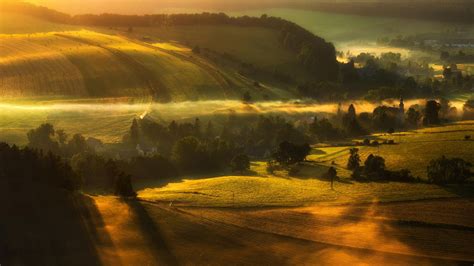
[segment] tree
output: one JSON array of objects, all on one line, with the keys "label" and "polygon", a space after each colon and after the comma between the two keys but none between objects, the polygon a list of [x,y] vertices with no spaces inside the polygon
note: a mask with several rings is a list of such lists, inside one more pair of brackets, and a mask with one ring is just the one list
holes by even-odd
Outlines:
[{"label": "tree", "polygon": [[428,100],[425,107],[425,112],[423,120],[423,124],[426,126],[440,123],[439,117],[440,105],[439,103],[433,100]]},{"label": "tree", "polygon": [[274,159],[279,163],[283,165],[289,165],[301,162],[303,162],[309,154],[311,150],[311,148],[309,144],[298,145],[291,143],[287,141],[283,141],[279,146],[277,150],[273,155]]},{"label": "tree", "polygon": [[463,120],[473,120],[474,118],[474,99],[469,99],[471,100],[467,100],[465,104],[463,106]]},{"label": "tree", "polygon": [[449,159],[444,156],[440,157],[440,158],[430,161],[427,170],[428,177],[431,182],[439,184],[458,183],[463,183],[472,176],[470,169],[472,166],[472,164],[464,160],[459,158],[455,158]]},{"label": "tree", "polygon": [[137,145],[139,143],[140,139],[139,127],[137,119],[133,119],[133,121],[130,130],[130,141],[133,145]]},{"label": "tree", "polygon": [[360,161],[361,163],[360,157],[358,153],[359,149],[355,148],[351,148],[353,149],[350,149],[350,156],[348,160],[347,167],[350,170],[354,170],[359,168],[360,166]]},{"label": "tree", "polygon": [[242,97],[242,101],[245,103],[249,103],[253,100],[252,99],[251,95],[249,91],[246,91],[243,95]]},{"label": "tree", "polygon": [[373,156],[375,155],[370,154],[366,160],[364,164],[364,174],[370,179],[380,179],[384,177],[385,167],[385,161],[382,157],[378,156]]},{"label": "tree", "polygon": [[68,141],[67,148],[67,154],[70,156],[72,156],[79,153],[85,152],[88,150],[89,150],[86,140],[81,134],[75,134],[69,142]]},{"label": "tree", "polygon": [[331,182],[331,189],[333,189],[333,186],[334,180],[337,176],[337,172],[335,168],[334,167],[330,167],[327,172],[326,174],[327,178],[329,178]]},{"label": "tree", "polygon": [[136,193],[133,188],[131,181],[131,176],[122,172],[121,171],[116,178],[114,186],[114,192],[116,196],[124,197],[125,198],[132,197],[136,197]]},{"label": "tree", "polygon": [[186,170],[192,170],[196,168],[198,164],[198,160],[200,159],[199,154],[199,147],[200,143],[198,139],[194,137],[185,137],[176,142],[173,148],[172,153],[172,158],[181,169]]},{"label": "tree", "polygon": [[240,154],[238,155],[237,155],[232,159],[231,164],[232,171],[242,173],[249,170],[250,168],[250,161],[248,156],[244,154]]},{"label": "tree", "polygon": [[59,151],[59,143],[53,139],[55,132],[54,127],[50,124],[41,124],[38,128],[30,130],[27,134],[28,142],[28,146],[31,148],[42,150],[45,152],[52,152],[57,154]]},{"label": "tree", "polygon": [[410,107],[407,112],[406,115],[406,121],[410,126],[414,127],[418,126],[418,124],[422,116],[421,113],[414,108]]}]

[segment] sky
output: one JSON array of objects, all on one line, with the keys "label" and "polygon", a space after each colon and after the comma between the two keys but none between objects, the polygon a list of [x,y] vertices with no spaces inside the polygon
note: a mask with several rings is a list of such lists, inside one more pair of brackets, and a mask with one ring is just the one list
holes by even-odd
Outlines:
[{"label": "sky", "polygon": [[309,6],[313,6],[320,2],[327,2],[331,3],[340,2],[392,2],[403,3],[426,2],[432,4],[435,2],[441,2],[450,3],[464,1],[467,3],[474,0],[22,0],[24,1],[47,7],[70,14],[94,14],[107,13],[134,14],[174,13],[183,12],[221,11],[225,12],[234,11],[242,11],[256,9],[293,7],[298,6],[304,9]]}]

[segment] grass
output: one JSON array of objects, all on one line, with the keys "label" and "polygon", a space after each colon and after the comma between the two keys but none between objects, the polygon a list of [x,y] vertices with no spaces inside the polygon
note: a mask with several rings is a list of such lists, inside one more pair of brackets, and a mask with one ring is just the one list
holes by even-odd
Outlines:
[{"label": "grass", "polygon": [[39,19],[24,15],[7,13],[0,11],[0,34],[25,34],[40,33],[58,31],[62,31],[78,29],[78,27],[69,25],[65,25],[54,23],[49,22]]},{"label": "grass", "polygon": [[[474,125],[471,121],[463,123],[457,123],[445,126],[426,128],[414,131],[398,133],[391,136],[386,134],[382,135],[374,135],[374,137],[381,139],[393,139],[398,144],[394,145],[382,145],[378,147],[364,146],[358,147],[362,162],[371,154],[382,156],[385,159],[387,168],[391,170],[399,170],[404,168],[410,170],[413,175],[426,179],[426,168],[430,160],[439,158],[442,154],[448,157],[456,157],[461,158],[474,163],[474,153],[470,152],[474,149],[474,141],[464,141],[464,136],[474,134]],[[336,154],[332,159],[338,165],[345,166],[350,153],[348,152]]]},{"label": "grass", "polygon": [[3,69],[10,74],[2,78],[3,91],[2,96],[18,97],[48,95],[60,95],[82,97],[118,97],[125,96],[144,97],[152,95],[159,98],[166,94],[174,101],[191,100],[197,100],[204,97],[213,98],[238,97],[238,90],[229,93],[208,70],[190,60],[190,52],[182,51],[183,55],[179,57],[163,48],[157,49],[121,37],[102,34],[90,31],[82,30],[56,33],[1,35]]},{"label": "grass", "polygon": [[[311,162],[305,163],[299,167],[300,171],[295,176],[291,177],[284,171],[276,171],[273,176],[266,173],[266,164],[262,161],[253,162],[251,168],[253,175],[249,176],[223,176],[214,178],[194,179],[184,179],[179,182],[171,183],[164,187],[146,189],[139,192],[139,196],[144,199],[158,201],[174,202],[188,206],[223,206],[245,207],[268,206],[298,206],[312,204],[320,202],[345,203],[381,201],[398,201],[450,197],[455,197],[467,194],[472,195],[472,186],[460,187],[440,187],[436,185],[420,183],[377,182],[363,183],[350,179],[351,172],[345,168],[351,147],[316,147],[308,158]],[[474,133],[474,124],[470,122],[462,122],[444,126],[428,128],[402,133],[401,137],[381,135],[374,135],[373,138],[386,139],[395,139],[398,145],[382,145],[378,147],[359,147],[362,161],[371,154],[379,155],[385,158],[388,169],[393,170],[408,169],[416,176],[426,178],[426,167],[430,160],[437,158],[443,155],[450,157],[459,157],[471,162],[474,162],[474,141],[464,141],[464,136]],[[322,177],[330,166],[336,167],[340,179],[335,184],[335,189],[331,190],[329,181]]]},{"label": "grass", "polygon": [[168,27],[138,28],[134,29],[133,35],[137,38],[144,36],[150,36],[157,39],[161,42],[177,42],[190,47],[198,46],[201,48],[207,48],[221,54],[229,54],[241,61],[268,70],[278,69],[279,71],[290,74],[298,79],[306,78],[307,73],[297,60],[295,54],[284,48],[279,41],[279,31],[256,27],[221,26],[207,25],[202,26],[176,26]]}]

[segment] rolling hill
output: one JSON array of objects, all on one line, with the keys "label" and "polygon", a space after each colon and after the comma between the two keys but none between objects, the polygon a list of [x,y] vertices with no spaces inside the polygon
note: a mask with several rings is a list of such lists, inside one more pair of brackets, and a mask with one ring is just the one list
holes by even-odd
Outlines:
[{"label": "rolling hill", "polygon": [[0,35],[1,55],[1,96],[7,97],[56,96],[79,97],[150,97],[159,101],[200,99],[200,97],[231,98],[241,94],[238,88],[243,88],[246,84],[241,80],[231,81],[210,63],[194,58],[189,50],[175,51],[173,44],[164,48],[130,40],[124,37],[108,35],[86,30],[72,31],[6,35]]},{"label": "rolling hill", "polygon": [[37,6],[17,3],[2,9],[0,32],[1,58],[0,73],[0,96],[7,98],[30,97],[100,98],[109,97],[128,97],[146,99],[163,102],[211,99],[240,99],[245,91],[251,91],[253,99],[280,99],[293,94],[295,85],[306,81],[333,79],[338,75],[334,46],[291,22],[272,17],[253,18],[249,17],[229,17],[223,14],[156,15],[148,16],[100,15],[80,15],[72,16]]}]

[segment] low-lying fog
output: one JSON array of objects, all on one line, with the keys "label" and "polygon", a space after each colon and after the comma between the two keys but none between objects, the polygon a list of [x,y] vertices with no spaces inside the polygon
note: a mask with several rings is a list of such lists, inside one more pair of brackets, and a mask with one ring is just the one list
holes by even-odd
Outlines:
[{"label": "low-lying fog", "polygon": [[[105,142],[118,142],[130,127],[132,118],[148,116],[167,123],[172,120],[185,120],[197,118],[203,118],[231,114],[254,115],[274,114],[288,117],[295,116],[305,116],[309,117],[331,113],[335,113],[338,109],[339,103],[320,103],[306,102],[294,100],[285,102],[281,101],[261,102],[246,104],[236,100],[186,102],[174,103],[144,103],[134,104],[122,103],[78,102],[10,103],[0,103],[0,141],[7,141],[13,143],[24,144],[26,140],[26,131],[36,127],[43,123],[51,123],[57,128],[65,129],[69,134],[81,133],[87,136],[100,138]],[[398,106],[398,100],[392,100],[381,103],[374,103],[363,101],[346,102],[342,103],[342,110],[346,111],[349,104],[353,103],[358,113],[365,112],[372,112],[374,108],[382,104],[389,106]],[[405,104],[406,108],[415,104],[423,105],[425,100],[406,100]],[[452,105],[461,110],[464,102],[460,101],[452,101]]]}]

